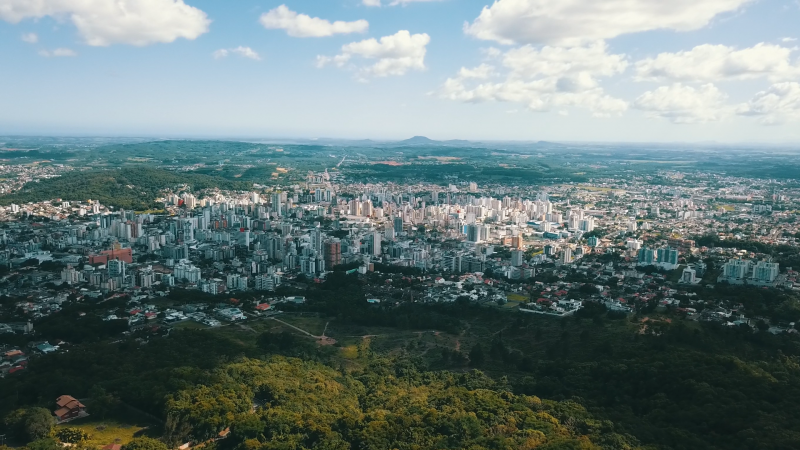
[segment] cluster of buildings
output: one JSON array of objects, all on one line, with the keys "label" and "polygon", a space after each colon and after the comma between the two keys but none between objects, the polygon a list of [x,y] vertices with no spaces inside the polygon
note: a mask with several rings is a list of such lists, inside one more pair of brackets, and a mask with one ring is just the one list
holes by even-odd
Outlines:
[{"label": "cluster of buildings", "polygon": [[717,281],[737,285],[741,285],[745,284],[757,286],[774,287],[782,282],[785,282],[786,277],[781,275],[779,264],[767,261],[757,261],[738,259],[732,259],[723,265],[721,273]]},{"label": "cluster of buildings", "polygon": [[[220,296],[252,291],[274,298],[282,286],[322,282],[333,269],[364,275],[388,267],[414,273],[425,286],[424,301],[451,301],[460,297],[502,303],[515,292],[527,299],[519,310],[559,316],[574,314],[585,297],[604,304],[609,310],[628,312],[657,301],[672,305],[668,284],[689,286],[701,283],[722,283],[798,289],[796,273],[764,256],[731,248],[701,246],[692,238],[710,235],[719,240],[747,240],[773,246],[797,246],[800,227],[795,220],[800,190],[774,182],[755,191],[742,188],[741,180],[714,175],[696,176],[690,186],[673,177],[675,185],[665,186],[642,177],[619,180],[595,180],[590,184],[569,183],[539,188],[461,183],[448,185],[338,182],[327,173],[310,173],[305,183],[250,192],[177,191],[164,194],[164,213],[139,213],[109,207],[93,200],[0,206],[0,269],[0,294],[14,299],[15,320],[0,326],[0,332],[19,332],[31,321],[59,312],[65,302],[123,296],[134,300],[124,314],[108,312],[107,320],[127,320],[132,327],[156,321],[175,323],[191,320],[211,327],[249,317],[242,309],[230,305],[209,310],[158,309],[149,302],[179,288]],[[586,283],[598,289],[579,292]]]}]

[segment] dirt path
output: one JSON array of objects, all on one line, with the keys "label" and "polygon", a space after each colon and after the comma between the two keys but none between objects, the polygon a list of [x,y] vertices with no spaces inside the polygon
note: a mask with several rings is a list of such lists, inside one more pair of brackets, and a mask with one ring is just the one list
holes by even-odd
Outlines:
[{"label": "dirt path", "polygon": [[[312,337],[316,339],[320,339],[321,337],[320,336],[316,336],[307,331],[293,325],[281,320],[274,317],[269,317],[268,320],[273,320],[285,325],[298,331],[308,336]],[[323,334],[322,338],[323,336],[324,338],[324,332]]]},{"label": "dirt path", "polygon": [[242,324],[237,324],[239,323],[235,324],[241,329],[252,332],[253,333],[258,333],[258,332],[249,326]]},{"label": "dirt path", "polygon": [[330,322],[326,322],[326,324],[322,334],[321,337],[325,337],[326,335],[327,330]]}]

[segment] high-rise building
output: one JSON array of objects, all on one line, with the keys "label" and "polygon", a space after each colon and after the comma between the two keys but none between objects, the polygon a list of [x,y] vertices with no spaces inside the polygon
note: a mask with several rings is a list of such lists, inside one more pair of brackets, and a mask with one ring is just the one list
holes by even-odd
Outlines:
[{"label": "high-rise building", "polygon": [[523,236],[521,235],[515,235],[517,236],[512,236],[511,241],[511,247],[518,250],[522,250],[523,246]]},{"label": "high-rise building", "polygon": [[466,229],[467,241],[471,243],[476,243],[480,242],[480,230],[478,225],[474,224],[469,224],[471,225],[467,225]]},{"label": "high-rise building", "polygon": [[124,278],[126,273],[126,262],[119,260],[109,260],[107,264],[107,268],[109,277],[114,278]]},{"label": "high-rise building", "polygon": [[255,277],[255,289],[259,291],[273,291],[280,285],[281,279],[280,275],[275,273],[260,275]]},{"label": "high-rise building", "polygon": [[352,200],[349,203],[348,210],[349,208],[349,214],[353,216],[357,216],[361,214],[361,203],[357,198]]},{"label": "high-rise building", "polygon": [[648,247],[644,247],[639,250],[638,259],[638,265],[654,265],[656,262],[656,252]]},{"label": "high-rise building", "polygon": [[283,216],[283,203],[282,198],[283,198],[281,193],[273,193],[271,196],[271,208],[275,215],[279,217]]},{"label": "high-rise building", "polygon": [[181,263],[175,266],[173,274],[176,280],[185,281],[191,283],[198,283],[201,279],[201,269],[190,264]]},{"label": "high-rise building", "polygon": [[197,203],[195,196],[189,193],[184,193],[181,197],[187,209],[193,209],[196,207]]},{"label": "high-rise building", "polygon": [[152,270],[144,270],[137,273],[137,277],[136,284],[141,288],[148,288],[152,287],[154,280],[154,275]]},{"label": "high-rise building", "polygon": [[321,228],[318,226],[312,230],[311,235],[312,247],[314,251],[318,254],[322,254],[323,242],[323,236]]},{"label": "high-rise building", "polygon": [[335,267],[341,264],[341,241],[338,239],[333,239],[325,241],[324,246],[324,254],[326,266],[327,267],[332,270]]},{"label": "high-rise building", "polygon": [[746,278],[749,273],[751,266],[751,262],[746,260],[735,259],[731,260],[723,266],[723,277],[731,279],[742,279]]},{"label": "high-rise building", "polygon": [[519,267],[523,265],[524,259],[524,252],[520,250],[513,250],[511,253],[511,265],[514,267]]},{"label": "high-rise building", "polygon": [[594,230],[595,226],[595,222],[593,217],[589,216],[584,219],[579,221],[579,230],[585,232],[590,232]]},{"label": "high-rise building", "polygon": [[402,217],[394,217],[393,220],[393,226],[395,234],[399,234],[403,232],[404,222]]},{"label": "high-rise building", "polygon": [[780,273],[779,264],[761,261],[756,264],[754,269],[753,276],[754,281],[761,283],[773,283]]},{"label": "high-rise building", "polygon": [[364,217],[371,217],[373,214],[373,206],[371,200],[366,200],[368,201],[363,202],[361,206],[361,212]]},{"label": "high-rise building", "polygon": [[561,261],[564,264],[571,264],[573,261],[573,252],[571,248],[569,247],[565,247],[562,254]]},{"label": "high-rise building", "polygon": [[678,266],[679,252],[676,248],[669,247],[659,249],[657,253],[657,257],[659,265],[665,269],[670,270],[675,270]]},{"label": "high-rise building", "polygon": [[577,214],[573,214],[569,216],[568,221],[568,229],[572,230],[576,230],[579,229],[580,221],[581,219],[579,218]]},{"label": "high-rise building", "polygon": [[61,281],[70,285],[76,284],[81,281],[81,273],[72,266],[68,265],[65,269],[62,270],[61,275]]},{"label": "high-rise building", "polygon": [[380,232],[376,231],[371,235],[372,243],[373,256],[380,256],[382,253],[382,237]]},{"label": "high-rise building", "polygon": [[243,291],[248,289],[248,277],[236,274],[227,275],[226,283],[227,289],[232,290],[241,290]]}]

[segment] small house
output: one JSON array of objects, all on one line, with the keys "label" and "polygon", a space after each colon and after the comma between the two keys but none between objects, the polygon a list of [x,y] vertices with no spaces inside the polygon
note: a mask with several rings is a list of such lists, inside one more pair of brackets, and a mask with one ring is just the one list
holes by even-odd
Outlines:
[{"label": "small house", "polygon": [[79,401],[73,397],[68,395],[59,396],[56,401],[58,408],[55,412],[55,414],[59,422],[70,420],[84,415],[86,407]]}]

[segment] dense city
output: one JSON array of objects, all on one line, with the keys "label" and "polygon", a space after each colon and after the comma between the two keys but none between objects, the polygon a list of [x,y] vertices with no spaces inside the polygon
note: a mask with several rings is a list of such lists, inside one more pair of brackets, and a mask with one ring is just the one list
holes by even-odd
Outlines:
[{"label": "dense city", "polygon": [[[308,173],[305,183],[248,192],[210,189],[199,192],[167,191],[159,201],[164,209],[157,212],[126,211],[92,201],[52,201],[2,207],[1,294],[15,302],[5,303],[0,333],[23,333],[31,339],[23,346],[4,348],[3,375],[25,370],[28,358],[69,348],[69,343],[36,340],[36,321],[58,313],[68,304],[124,298],[124,307],[107,309],[101,320],[120,324],[125,333],[144,328],[173,327],[189,321],[208,328],[279,313],[279,304],[303,302],[303,298],[278,294],[282,289],[324,282],[327,275],[339,269],[369,280],[370,303],[425,302],[453,302],[460,298],[525,314],[568,317],[592,301],[620,314],[671,309],[687,320],[720,322],[732,326],[766,326],[771,333],[795,333],[793,317],[765,316],[729,298],[704,298],[696,293],[695,286],[744,285],[783,290],[800,290],[796,271],[775,248],[798,245],[800,226],[796,220],[800,191],[777,181],[766,182],[695,173],[690,187],[680,172],[665,174],[676,181],[675,186],[653,185],[643,178],[623,182],[611,179],[537,187],[483,186],[471,181],[447,185],[421,184],[411,185],[350,183],[326,172]],[[214,304],[163,302],[175,290],[208,293]],[[413,291],[392,284],[392,278],[412,279]]]}]

